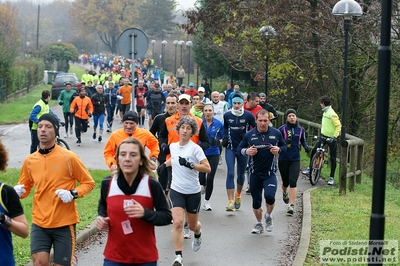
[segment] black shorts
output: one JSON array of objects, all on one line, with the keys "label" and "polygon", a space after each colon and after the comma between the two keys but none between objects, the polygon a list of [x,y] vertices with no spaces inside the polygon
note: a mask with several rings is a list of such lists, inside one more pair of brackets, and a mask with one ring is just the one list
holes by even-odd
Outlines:
[{"label": "black shorts", "polygon": [[131,104],[121,104],[120,108],[119,109],[120,111],[125,112],[129,111],[130,109]]},{"label": "black shorts", "polygon": [[188,213],[195,214],[199,213],[200,209],[201,199],[201,192],[200,192],[193,194],[182,194],[172,189],[171,189],[169,193],[169,197],[170,203],[171,208],[178,207],[185,209]]},{"label": "black shorts", "polygon": [[76,228],[75,224],[73,225],[56,228],[43,228],[32,223],[31,236],[31,255],[40,252],[46,252],[50,254],[50,251],[53,245],[54,247],[54,261],[56,264],[70,266],[74,255],[76,243]]}]

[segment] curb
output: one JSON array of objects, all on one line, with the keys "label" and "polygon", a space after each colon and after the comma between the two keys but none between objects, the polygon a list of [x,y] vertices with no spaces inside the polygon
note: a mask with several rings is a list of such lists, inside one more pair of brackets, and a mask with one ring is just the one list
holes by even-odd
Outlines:
[{"label": "curb", "polygon": [[309,246],[311,233],[311,215],[312,211],[311,207],[310,194],[312,190],[316,189],[315,187],[305,191],[303,194],[303,212],[302,227],[300,239],[298,248],[292,266],[303,266],[306,259],[307,254]]},{"label": "curb", "polygon": [[[76,243],[79,244],[85,241],[91,236],[98,232],[96,225],[96,220],[95,220],[85,228],[78,231],[76,235]],[[33,264],[32,260],[25,264],[25,266],[33,266]],[[50,260],[54,259],[53,258],[53,250],[52,248],[50,255]]]}]

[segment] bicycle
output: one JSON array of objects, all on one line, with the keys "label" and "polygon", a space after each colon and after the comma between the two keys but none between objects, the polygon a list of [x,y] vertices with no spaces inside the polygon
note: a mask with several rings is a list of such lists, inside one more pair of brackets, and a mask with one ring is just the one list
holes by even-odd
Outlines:
[{"label": "bicycle", "polygon": [[325,153],[326,151],[324,147],[326,143],[330,141],[330,138],[329,138],[322,136],[315,136],[314,139],[317,139],[317,143],[319,141],[320,142],[320,146],[318,147],[316,152],[312,158],[310,166],[310,170],[309,177],[311,185],[315,185],[318,183],[321,173],[323,165],[325,162]]}]

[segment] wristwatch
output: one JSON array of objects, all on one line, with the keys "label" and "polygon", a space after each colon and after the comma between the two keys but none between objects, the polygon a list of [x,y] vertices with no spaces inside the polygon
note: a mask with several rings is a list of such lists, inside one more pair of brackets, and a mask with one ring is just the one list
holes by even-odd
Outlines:
[{"label": "wristwatch", "polygon": [[77,190],[73,189],[74,190],[70,190],[70,192],[75,200],[76,199],[78,198],[78,194]]},{"label": "wristwatch", "polygon": [[191,169],[194,169],[195,165],[193,162],[189,162],[191,163],[189,164]]}]

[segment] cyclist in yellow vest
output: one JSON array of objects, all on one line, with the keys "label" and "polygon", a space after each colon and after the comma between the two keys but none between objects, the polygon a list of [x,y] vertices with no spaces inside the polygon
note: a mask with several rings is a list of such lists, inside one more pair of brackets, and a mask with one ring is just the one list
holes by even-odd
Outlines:
[{"label": "cyclist in yellow vest", "polygon": [[[331,106],[331,99],[327,96],[322,96],[320,99],[320,103],[323,113],[321,125],[321,135],[325,137],[329,138],[329,140],[326,144],[330,147],[330,151],[331,171],[329,180],[328,181],[328,185],[334,185],[334,179],[336,167],[337,142],[337,139],[341,131],[341,123],[338,116]],[[320,139],[315,145],[312,150],[310,158],[310,164],[311,166],[311,161],[318,147],[320,147]],[[302,173],[304,174],[308,174],[310,170],[308,169]]]},{"label": "cyclist in yellow vest", "polygon": [[31,133],[31,141],[30,152],[31,154],[37,151],[37,148],[39,144],[39,142],[37,134],[37,130],[39,118],[44,114],[48,114],[49,113],[55,116],[61,125],[64,126],[64,124],[53,111],[49,108],[48,103],[50,99],[50,92],[49,90],[46,90],[42,91],[42,96],[40,100],[34,105],[30,114],[29,121],[29,125]]}]

